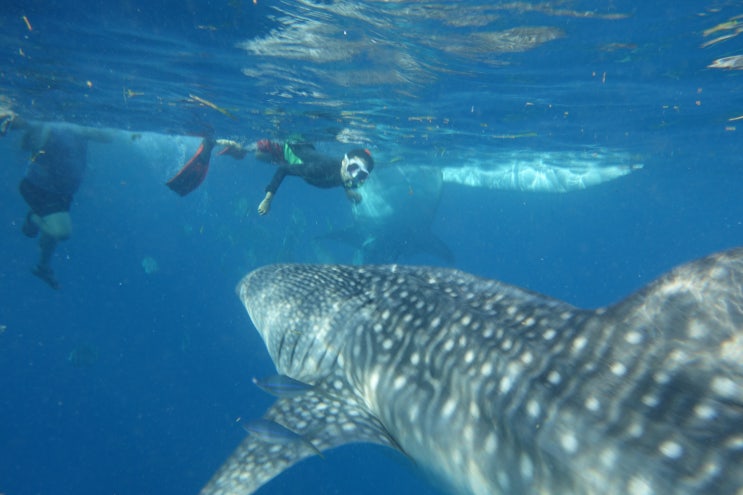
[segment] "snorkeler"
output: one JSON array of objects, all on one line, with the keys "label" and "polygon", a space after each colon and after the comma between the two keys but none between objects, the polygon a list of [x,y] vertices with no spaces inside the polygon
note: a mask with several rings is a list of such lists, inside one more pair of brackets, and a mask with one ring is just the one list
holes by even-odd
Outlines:
[{"label": "snorkeler", "polygon": [[38,262],[30,271],[54,289],[60,288],[51,266],[52,257],[59,242],[70,238],[72,227],[70,211],[74,195],[82,182],[87,162],[87,144],[89,140],[107,142],[111,140],[110,134],[103,130],[62,123],[31,122],[23,120],[12,112],[0,112],[0,134],[4,135],[9,130],[23,130],[22,149],[31,153],[27,171],[19,186],[19,191],[29,207],[22,228],[23,234],[30,238],[39,237],[40,258]]},{"label": "snorkeler", "polygon": [[[264,215],[269,212],[274,197],[284,178],[288,175],[300,177],[313,186],[320,188],[343,187],[349,200],[355,203],[361,202],[361,196],[356,191],[368,178],[374,166],[374,161],[369,151],[364,149],[352,149],[340,159],[317,152],[312,143],[288,141],[282,144],[263,139],[256,144],[256,158],[273,164],[278,167],[271,181],[265,189],[265,196],[258,206],[259,215]],[[205,137],[196,153],[178,173],[166,185],[183,197],[197,188],[207,174],[212,149],[216,145],[225,146],[218,154],[231,156],[236,159],[243,159],[249,150],[233,140],[212,140]]]}]

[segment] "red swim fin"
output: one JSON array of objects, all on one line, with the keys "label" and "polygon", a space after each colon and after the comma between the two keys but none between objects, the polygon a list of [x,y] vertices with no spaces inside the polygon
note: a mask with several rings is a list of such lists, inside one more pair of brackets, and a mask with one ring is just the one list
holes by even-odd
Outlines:
[{"label": "red swim fin", "polygon": [[177,193],[181,196],[185,196],[197,188],[204,180],[208,171],[211,153],[214,144],[213,140],[203,140],[198,149],[191,159],[181,168],[179,172],[166,183],[169,188]]}]

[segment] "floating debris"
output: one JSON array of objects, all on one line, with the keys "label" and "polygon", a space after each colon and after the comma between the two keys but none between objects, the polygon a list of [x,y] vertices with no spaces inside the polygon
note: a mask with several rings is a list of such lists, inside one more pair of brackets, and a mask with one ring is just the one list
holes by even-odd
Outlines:
[{"label": "floating debris", "polygon": [[701,44],[701,48],[705,48],[726,40],[735,37],[742,32],[743,32],[743,28],[742,28],[733,33],[724,35],[713,39],[708,41]]},{"label": "floating debris", "polygon": [[141,92],[137,92],[127,88],[123,88],[123,96],[125,101],[130,98],[144,95],[145,94]]},{"label": "floating debris", "polygon": [[238,120],[234,115],[224,108],[218,106],[212,102],[195,95],[189,94],[188,100],[194,102],[198,103],[213,109],[234,120]]},{"label": "floating debris", "polygon": [[703,32],[703,36],[706,37],[710,35],[720,31],[733,30],[739,28],[741,24],[738,20],[743,16],[738,15],[734,17],[727,21],[719,24],[713,27],[708,29]]},{"label": "floating debris", "polygon": [[743,55],[735,55],[721,58],[714,60],[711,64],[706,67],[710,68],[722,69],[735,70],[743,70]]},{"label": "floating debris", "polygon": [[703,35],[705,38],[716,33],[725,32],[727,33],[707,41],[701,44],[702,49],[735,37],[739,35],[743,30],[743,24],[739,19],[743,19],[743,15],[738,15],[726,21],[704,31],[703,30]]}]

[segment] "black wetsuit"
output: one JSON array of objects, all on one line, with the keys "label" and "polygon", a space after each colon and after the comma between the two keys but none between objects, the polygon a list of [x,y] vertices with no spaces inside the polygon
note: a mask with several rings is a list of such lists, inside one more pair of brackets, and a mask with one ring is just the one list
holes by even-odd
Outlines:
[{"label": "black wetsuit", "polygon": [[[20,192],[33,211],[41,217],[58,212],[69,211],[75,193],[81,184],[86,166],[87,150],[87,141],[76,134],[74,130],[63,126],[51,125],[42,132],[48,132],[43,138],[44,142],[39,149],[35,149],[26,174],[19,186]],[[40,133],[36,137],[43,137]]]},{"label": "black wetsuit", "polygon": [[340,173],[341,165],[341,160],[336,157],[331,157],[317,152],[312,144],[306,143],[297,143],[289,145],[294,155],[301,160],[301,163],[290,164],[285,158],[271,161],[279,166],[271,181],[264,191],[275,194],[284,178],[288,175],[300,177],[313,186],[323,188],[342,187],[344,184]]}]

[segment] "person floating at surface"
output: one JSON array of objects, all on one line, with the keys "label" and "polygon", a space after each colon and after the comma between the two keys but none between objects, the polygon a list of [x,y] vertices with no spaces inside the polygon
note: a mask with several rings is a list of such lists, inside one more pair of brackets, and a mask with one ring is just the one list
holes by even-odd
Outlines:
[{"label": "person floating at surface", "polygon": [[[302,177],[307,183],[320,188],[343,187],[349,200],[355,203],[361,202],[361,195],[356,191],[368,178],[374,166],[374,161],[369,151],[364,149],[352,149],[340,159],[319,153],[311,143],[287,141],[283,144],[264,139],[259,141],[256,146],[256,158],[274,164],[278,167],[271,181],[265,189],[266,193],[258,208],[259,215],[264,215],[269,212],[274,197],[284,178],[288,175]],[[183,197],[198,187],[204,179],[208,169],[211,152],[216,144],[225,147],[218,153],[240,159],[246,156],[248,149],[234,141],[221,139],[216,141],[205,137],[196,153],[182,169],[166,184]]]},{"label": "person floating at surface", "polygon": [[4,135],[9,130],[23,130],[22,149],[31,153],[27,171],[19,186],[19,191],[30,208],[26,215],[22,228],[23,234],[30,238],[39,237],[40,257],[38,262],[32,269],[32,273],[53,288],[58,290],[59,286],[51,266],[51,260],[58,242],[70,238],[72,227],[70,210],[74,195],[82,182],[87,162],[87,144],[89,140],[107,142],[111,140],[110,134],[104,130],[63,123],[32,122],[24,120],[12,113],[5,113],[0,116],[0,134]]}]

